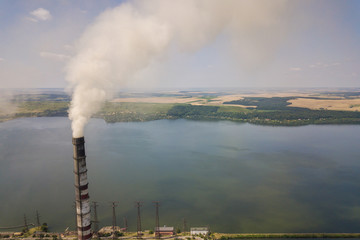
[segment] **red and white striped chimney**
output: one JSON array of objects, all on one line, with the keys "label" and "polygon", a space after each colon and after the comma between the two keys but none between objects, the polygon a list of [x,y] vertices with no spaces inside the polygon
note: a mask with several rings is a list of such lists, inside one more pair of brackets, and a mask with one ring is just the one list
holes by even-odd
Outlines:
[{"label": "red and white striped chimney", "polygon": [[91,239],[92,236],[91,229],[90,203],[88,189],[87,170],[86,165],[85,144],[84,137],[79,138],[73,138],[72,142],[74,146],[74,163],[75,185],[76,208],[77,216],[77,224],[78,240],[86,240]]}]

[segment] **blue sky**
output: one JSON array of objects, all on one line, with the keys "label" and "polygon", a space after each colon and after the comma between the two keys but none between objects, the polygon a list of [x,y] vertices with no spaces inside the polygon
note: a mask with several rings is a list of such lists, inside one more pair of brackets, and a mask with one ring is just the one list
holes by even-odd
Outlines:
[{"label": "blue sky", "polygon": [[[249,52],[234,55],[229,47],[230,41],[225,35],[219,35],[215,40],[192,52],[171,51],[165,60],[158,62],[141,72],[122,87],[186,88],[201,87],[207,88],[218,87],[234,87],[238,88],[261,87],[360,87],[360,0],[291,0],[286,8],[287,14],[282,20],[287,29],[275,42],[266,47],[266,39],[251,39],[259,42],[263,53],[256,61],[249,60]],[[89,25],[93,23],[98,15],[105,10],[119,5],[123,1],[95,0],[78,1],[12,0],[2,0],[0,4],[0,70],[1,88],[42,87],[67,87],[64,69],[68,60],[76,54],[75,43]],[[240,43],[240,50],[247,50],[247,46]],[[259,35],[263,37],[273,39],[273,36]]]}]

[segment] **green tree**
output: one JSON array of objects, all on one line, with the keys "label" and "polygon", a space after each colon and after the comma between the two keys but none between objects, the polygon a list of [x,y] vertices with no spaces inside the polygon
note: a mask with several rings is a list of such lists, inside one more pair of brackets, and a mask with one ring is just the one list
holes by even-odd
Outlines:
[{"label": "green tree", "polygon": [[43,223],[41,226],[41,231],[46,232],[48,232],[48,227],[47,223]]}]

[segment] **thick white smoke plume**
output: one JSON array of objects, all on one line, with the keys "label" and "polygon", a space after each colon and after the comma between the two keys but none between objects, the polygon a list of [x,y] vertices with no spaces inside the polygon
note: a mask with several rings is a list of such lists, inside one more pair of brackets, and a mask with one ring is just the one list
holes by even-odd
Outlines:
[{"label": "thick white smoke plume", "polygon": [[[166,55],[170,48],[175,48],[183,51],[194,51],[211,42],[220,34],[226,34],[230,37],[234,47],[239,53],[251,56],[261,55],[268,48],[281,36],[284,24],[282,17],[286,12],[287,0],[274,0],[270,1],[258,0],[140,0],[124,3],[113,9],[106,10],[87,28],[77,44],[77,54],[71,59],[67,68],[67,79],[74,90],[69,115],[72,121],[73,137],[83,137],[83,129],[90,117],[99,110],[103,102],[110,98],[112,89],[117,88],[122,82],[130,80],[133,75],[146,67],[154,60]],[[252,53],[247,52],[250,48]]]}]

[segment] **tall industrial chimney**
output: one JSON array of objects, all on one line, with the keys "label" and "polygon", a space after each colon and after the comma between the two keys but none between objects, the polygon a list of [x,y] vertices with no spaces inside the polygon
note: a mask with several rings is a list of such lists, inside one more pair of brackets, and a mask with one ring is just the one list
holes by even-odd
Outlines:
[{"label": "tall industrial chimney", "polygon": [[91,239],[92,236],[91,231],[90,201],[89,199],[88,188],[87,174],[86,161],[84,141],[84,136],[79,138],[73,138],[72,142],[74,146],[74,164],[75,184],[76,206],[77,220],[77,224],[78,240],[84,240]]}]

